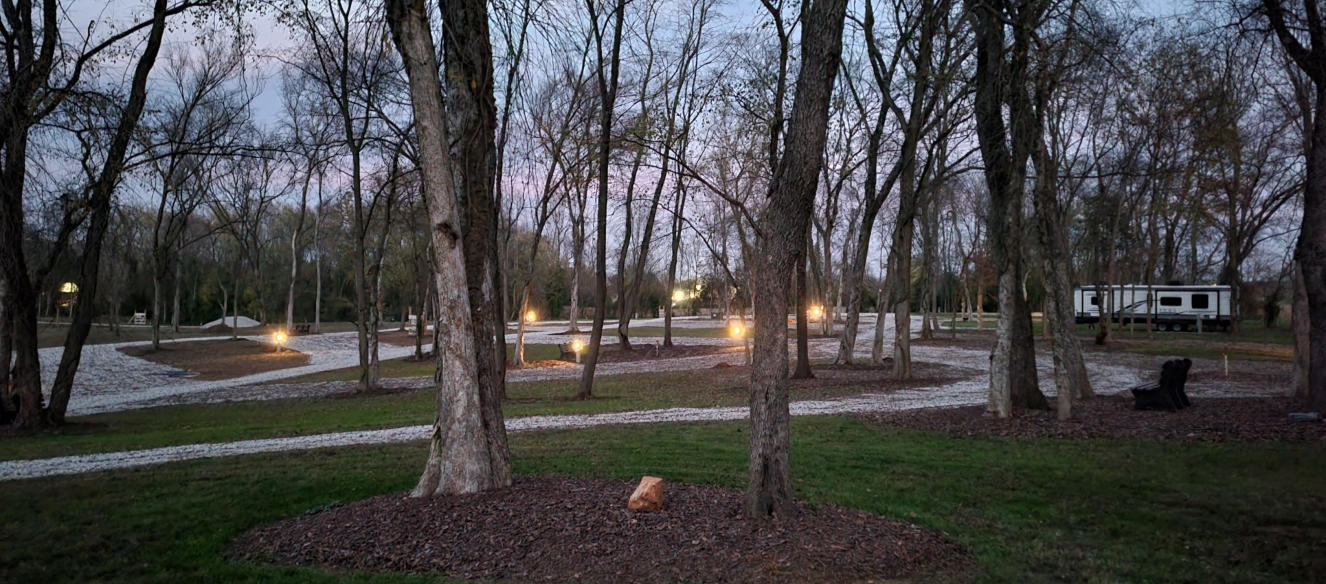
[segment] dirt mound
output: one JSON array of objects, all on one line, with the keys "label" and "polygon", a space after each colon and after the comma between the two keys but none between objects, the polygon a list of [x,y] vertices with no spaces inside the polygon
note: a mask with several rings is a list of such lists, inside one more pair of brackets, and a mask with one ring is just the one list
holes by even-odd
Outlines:
[{"label": "dirt mound", "polygon": [[906,578],[968,571],[974,565],[967,553],[940,533],[894,519],[836,506],[797,504],[794,515],[757,523],[741,516],[742,492],[733,489],[669,483],[665,488],[665,509],[658,512],[635,512],[625,508],[633,483],[598,479],[518,478],[511,488],[468,496],[416,499],[397,494],[378,497],[292,519],[251,531],[235,541],[230,555],[241,559],[297,563],[343,569],[445,574],[452,577],[553,582],[840,582]]},{"label": "dirt mound", "polygon": [[1119,396],[1100,396],[1073,404],[1073,418],[1064,422],[1057,421],[1054,411],[1017,411],[1012,419],[998,420],[986,415],[984,406],[927,409],[867,415],[867,419],[878,423],[915,429],[940,431],[969,436],[1006,436],[1098,439],[1102,438],[1183,440],[1212,442],[1233,441],[1326,441],[1326,423],[1292,422],[1287,415],[1298,410],[1291,399],[1278,397],[1238,398],[1207,398],[1192,396],[1193,406],[1176,412],[1133,410],[1132,399]]}]

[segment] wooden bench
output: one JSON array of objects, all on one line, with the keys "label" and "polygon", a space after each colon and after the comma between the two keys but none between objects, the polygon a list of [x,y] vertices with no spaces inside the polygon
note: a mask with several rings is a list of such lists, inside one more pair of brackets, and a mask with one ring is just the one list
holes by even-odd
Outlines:
[{"label": "wooden bench", "polygon": [[1185,388],[1187,377],[1192,364],[1190,359],[1166,361],[1163,365],[1159,382],[1149,383],[1129,388],[1134,397],[1136,410],[1157,410],[1176,411],[1190,406],[1191,403],[1186,393]]},{"label": "wooden bench", "polygon": [[308,334],[311,329],[311,325],[307,323],[303,323],[301,324],[296,324],[294,327],[294,334]]}]

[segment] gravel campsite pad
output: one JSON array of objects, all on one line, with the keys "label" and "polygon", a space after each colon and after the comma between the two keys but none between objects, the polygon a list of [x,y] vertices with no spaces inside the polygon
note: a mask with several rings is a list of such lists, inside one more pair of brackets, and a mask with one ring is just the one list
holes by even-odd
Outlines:
[{"label": "gravel campsite pad", "polygon": [[394,494],[327,509],[250,531],[235,541],[230,554],[237,559],[313,565],[336,569],[444,574],[452,577],[560,582],[860,582],[968,572],[974,565],[969,555],[941,533],[890,518],[831,505],[797,504],[795,516],[754,523],[741,515],[742,493],[736,489],[669,483],[665,486],[664,511],[634,512],[625,507],[634,483],[599,479],[517,478],[511,488],[473,495],[420,499]]},{"label": "gravel campsite pad", "polygon": [[150,344],[119,347],[119,351],[127,355],[193,372],[197,380],[220,380],[308,365],[310,360],[307,354],[288,349],[279,351],[271,344],[241,338],[184,342],[173,342],[163,343],[160,350],[153,350]]},{"label": "gravel campsite pad", "polygon": [[1183,440],[1212,442],[1231,441],[1326,441],[1326,422],[1292,422],[1287,414],[1297,410],[1293,401],[1283,397],[1193,398],[1193,406],[1179,411],[1134,411],[1131,397],[1103,396],[1073,404],[1073,418],[1062,423],[1056,419],[1054,411],[1019,411],[1009,420],[997,420],[985,413],[985,406],[933,408],[865,415],[867,419],[881,424],[924,430],[933,430],[971,436],[1006,436],[1098,439],[1102,438]]}]

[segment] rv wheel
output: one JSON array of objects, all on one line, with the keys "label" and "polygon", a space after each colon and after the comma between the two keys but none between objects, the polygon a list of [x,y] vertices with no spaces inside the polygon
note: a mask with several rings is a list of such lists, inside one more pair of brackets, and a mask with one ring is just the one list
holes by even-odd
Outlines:
[{"label": "rv wheel", "polygon": [[1159,331],[1164,332],[1168,330],[1168,325],[1165,323],[1157,323],[1155,328]]},{"label": "rv wheel", "polygon": [[1173,325],[1173,330],[1180,332],[1187,332],[1187,325],[1180,323]]}]

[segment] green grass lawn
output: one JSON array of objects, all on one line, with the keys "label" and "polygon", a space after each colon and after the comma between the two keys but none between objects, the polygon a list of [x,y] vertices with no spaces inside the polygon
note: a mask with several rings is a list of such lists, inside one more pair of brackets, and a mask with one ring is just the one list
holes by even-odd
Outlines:
[{"label": "green grass lawn", "polygon": [[[1326,531],[1326,444],[1200,444],[1130,441],[975,439],[871,426],[854,418],[799,418],[792,422],[791,462],[798,496],[817,503],[835,503],[893,516],[946,531],[975,554],[981,567],[978,582],[1320,582],[1325,568],[1320,552]],[[421,582],[442,580],[397,575],[330,573],[314,569],[229,562],[222,556],[228,541],[249,528],[324,507],[410,488],[423,465],[427,445],[415,444],[335,449],[185,462],[131,470],[3,483],[0,501],[0,582]],[[511,442],[516,473],[634,479],[647,472],[675,481],[741,486],[745,478],[747,440],[744,423],[705,423],[603,428],[513,435]]]},{"label": "green grass lawn", "polygon": [[[72,418],[70,426],[27,436],[0,438],[0,460],[13,460],[191,444],[397,427],[432,423],[435,411],[435,395],[430,389],[357,397],[309,398],[182,405],[124,411]],[[673,407],[742,406],[748,402],[746,384],[748,373],[744,367],[731,369],[632,374],[599,378],[595,383],[595,399],[585,400],[572,399],[578,388],[578,379],[508,384],[508,401],[504,403],[504,415],[511,417],[545,414],[585,414]],[[816,396],[856,394],[860,389],[845,387],[818,390]]]}]

